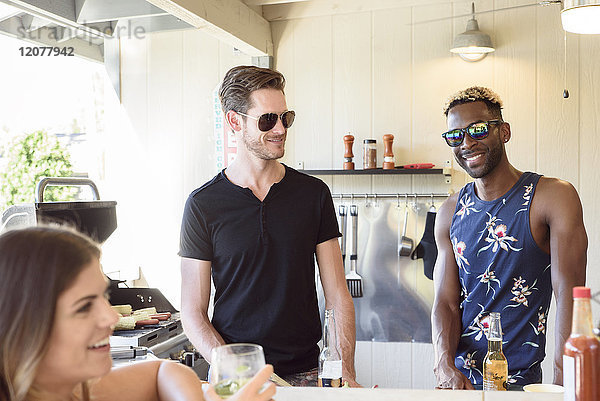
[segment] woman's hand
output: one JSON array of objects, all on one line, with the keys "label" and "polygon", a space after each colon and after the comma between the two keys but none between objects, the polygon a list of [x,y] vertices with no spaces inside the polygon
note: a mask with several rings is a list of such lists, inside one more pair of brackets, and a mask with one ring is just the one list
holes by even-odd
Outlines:
[{"label": "woman's hand", "polygon": [[[229,397],[229,400],[234,401],[268,401],[274,396],[276,391],[274,383],[270,383],[261,391],[263,384],[268,381],[273,372],[273,368],[272,365],[266,365],[248,382],[237,392],[233,396]],[[222,400],[215,391],[212,384],[205,393],[206,399],[210,401],[218,401]]]}]

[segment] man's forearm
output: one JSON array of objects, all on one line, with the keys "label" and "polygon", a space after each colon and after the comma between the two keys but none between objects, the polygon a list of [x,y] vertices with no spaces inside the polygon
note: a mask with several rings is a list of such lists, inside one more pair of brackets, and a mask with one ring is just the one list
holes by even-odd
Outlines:
[{"label": "man's forearm", "polygon": [[193,315],[182,310],[182,318],[185,334],[205,360],[210,363],[211,353],[212,349],[226,343],[214,327],[206,315],[203,316]]},{"label": "man's forearm", "polygon": [[340,347],[342,354],[343,377],[346,379],[356,380],[356,376],[354,362],[356,337],[355,316],[355,311],[352,299],[348,294],[340,296],[339,300],[331,305],[335,311],[335,315],[337,330],[338,343]]},{"label": "man's forearm", "polygon": [[454,361],[460,337],[460,330],[461,316],[458,308],[453,308],[447,305],[435,304],[432,313],[432,338],[435,354],[434,369],[443,363],[454,367]]},{"label": "man's forearm", "polygon": [[556,384],[562,385],[563,380],[562,363],[562,357],[565,343],[570,335],[572,315],[572,301],[569,290],[568,295],[564,294],[560,295],[557,301],[557,311],[555,323],[555,344],[554,367],[553,371],[554,377],[553,383]]}]

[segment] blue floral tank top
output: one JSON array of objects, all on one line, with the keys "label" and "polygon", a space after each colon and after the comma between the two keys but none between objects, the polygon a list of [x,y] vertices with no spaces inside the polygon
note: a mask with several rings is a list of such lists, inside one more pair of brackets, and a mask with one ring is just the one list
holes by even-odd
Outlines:
[{"label": "blue floral tank top", "polygon": [[547,317],[552,294],[550,256],[539,248],[532,237],[529,221],[530,203],[541,175],[526,171],[508,192],[498,199],[491,201],[484,201],[476,197],[474,183],[467,184],[460,192],[450,231],[450,236],[458,268],[461,288],[462,331],[454,364],[475,384],[482,384],[482,363],[487,351],[488,316],[490,312],[500,312],[503,335],[503,351],[508,360],[509,384],[523,385],[531,383],[541,382],[541,363],[545,356]]}]

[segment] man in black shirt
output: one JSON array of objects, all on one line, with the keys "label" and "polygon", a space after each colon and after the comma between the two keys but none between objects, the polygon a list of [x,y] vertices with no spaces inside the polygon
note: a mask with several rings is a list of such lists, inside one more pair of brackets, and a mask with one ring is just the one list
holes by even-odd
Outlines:
[{"label": "man in black shirt", "polygon": [[[322,335],[316,296],[314,255],[316,255],[327,307],[335,310],[343,362],[343,379],[356,386],[354,364],[355,328],[354,306],[347,290],[338,239],[340,235],[329,188],[320,180],[298,172],[276,161],[283,156],[287,130],[294,121],[295,113],[287,109],[284,93],[285,79],[278,71],[249,66],[234,67],[226,74],[219,93],[227,126],[236,136],[238,151],[235,161],[210,181],[191,193],[184,210],[179,254],[182,258],[182,316],[186,335],[209,362],[212,348],[228,343],[247,342],[263,345],[267,362],[273,364],[276,373],[295,382],[315,385],[319,351],[317,343]],[[212,322],[208,319],[211,273],[216,289]]]}]

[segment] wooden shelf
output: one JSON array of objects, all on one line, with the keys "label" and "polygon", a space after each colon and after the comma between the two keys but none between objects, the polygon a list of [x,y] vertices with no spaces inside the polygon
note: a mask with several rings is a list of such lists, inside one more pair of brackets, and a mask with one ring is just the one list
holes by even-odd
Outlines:
[{"label": "wooden shelf", "polygon": [[393,174],[429,174],[431,175],[444,174],[444,169],[437,169],[433,168],[427,169],[406,169],[402,168],[388,169],[376,168],[378,169],[342,170],[343,169],[322,170],[297,170],[300,172],[310,175],[370,175]]}]

